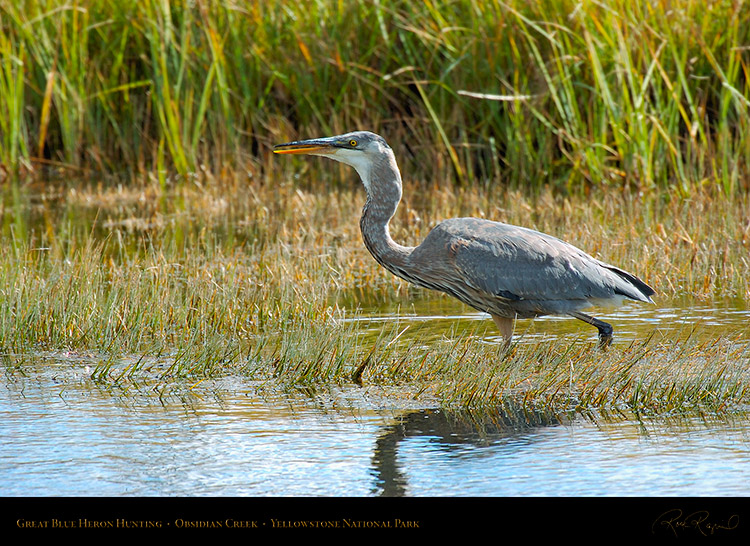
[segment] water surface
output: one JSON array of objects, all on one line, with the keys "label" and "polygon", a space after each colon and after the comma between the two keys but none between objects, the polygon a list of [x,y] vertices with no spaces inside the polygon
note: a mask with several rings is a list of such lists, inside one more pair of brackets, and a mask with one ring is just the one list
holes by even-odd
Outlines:
[{"label": "water surface", "polygon": [[432,407],[396,407],[384,389],[343,388],[317,393],[261,394],[256,385],[234,377],[206,383],[163,399],[147,389],[126,393],[103,389],[89,380],[85,363],[69,360],[53,364],[27,365],[22,373],[8,373],[0,389],[0,496],[345,496],[744,496],[750,494],[750,420],[747,415],[678,417],[649,420],[603,416],[557,415],[514,411],[492,414],[449,412]]},{"label": "water surface", "polygon": [[[655,305],[629,302],[620,307],[605,309],[597,308],[587,312],[613,325],[615,343],[626,344],[652,336],[657,338],[711,340],[723,337],[744,342],[750,339],[750,309],[741,301],[732,300],[699,302],[676,299],[660,302]],[[480,342],[501,343],[502,339],[488,314],[475,311],[451,298],[441,296],[424,298],[396,304],[366,307],[357,315],[345,320],[364,323],[373,333],[381,330],[384,324],[397,322],[429,342],[437,338],[454,337],[460,333],[476,336]],[[541,343],[562,338],[571,340],[597,340],[597,329],[568,316],[547,316],[516,321],[514,338],[522,343]]]}]

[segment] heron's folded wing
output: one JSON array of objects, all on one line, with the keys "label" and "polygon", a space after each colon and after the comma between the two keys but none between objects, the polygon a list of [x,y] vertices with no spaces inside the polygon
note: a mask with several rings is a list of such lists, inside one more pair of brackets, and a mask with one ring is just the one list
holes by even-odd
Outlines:
[{"label": "heron's folded wing", "polygon": [[532,230],[495,222],[467,218],[454,220],[441,228],[446,231],[457,274],[468,284],[474,288],[508,300],[556,301],[563,300],[605,299],[612,297],[617,283],[616,275],[602,267],[599,262],[575,247],[556,238]]}]

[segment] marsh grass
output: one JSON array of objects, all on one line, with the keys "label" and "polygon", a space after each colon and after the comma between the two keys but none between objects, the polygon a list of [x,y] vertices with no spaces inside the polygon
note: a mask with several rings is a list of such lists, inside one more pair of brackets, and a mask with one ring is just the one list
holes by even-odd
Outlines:
[{"label": "marsh grass", "polygon": [[[745,329],[711,339],[684,331],[665,333],[655,330],[643,341],[619,340],[609,352],[597,351],[591,340],[569,335],[537,342],[524,338],[505,356],[485,320],[457,329],[448,320],[442,334],[409,320],[367,321],[371,309],[425,299],[439,303],[445,296],[413,288],[381,270],[362,246],[357,219],[363,199],[361,188],[316,192],[291,184],[256,184],[238,175],[235,180],[164,190],[157,179],[124,186],[89,184],[52,187],[19,186],[3,203],[0,254],[0,346],[8,363],[26,354],[89,354],[90,378],[102,387],[126,392],[146,388],[160,394],[232,374],[267,388],[320,390],[332,386],[389,390],[395,400],[456,407],[492,407],[511,399],[530,408],[584,409],[603,408],[665,413],[696,409],[731,410],[747,403],[749,356]],[[737,301],[748,302],[750,226],[747,203],[709,194],[662,200],[607,189],[584,198],[547,192],[537,195],[469,189],[417,193],[406,188],[406,200],[393,223],[394,238],[415,245],[441,217],[479,215],[526,225],[562,236],[598,256],[634,271],[658,289],[660,303],[677,298],[711,301],[731,296]]]},{"label": "marsh grass", "polygon": [[362,247],[357,222],[363,197],[350,170],[314,161],[274,161],[269,147],[287,139],[371,128],[388,136],[405,174],[405,198],[391,229],[396,240],[416,245],[440,219],[468,214],[523,225],[562,237],[598,257],[631,270],[657,289],[659,301],[750,301],[749,85],[750,12],[742,2],[569,1],[303,2],[21,1],[0,0],[0,173],[7,176],[0,213],[0,350],[7,370],[21,370],[28,355],[82,355],[97,386],[126,392],[146,388],[159,393],[234,374],[270,388],[317,389],[330,385],[387,390],[396,398],[461,408],[515,404],[533,411],[542,408],[670,413],[694,409],[729,410],[748,404],[746,330],[713,337],[656,332],[642,341],[618,343],[604,354],[582,339],[524,340],[502,356],[483,323],[469,329],[449,326],[439,335],[400,320],[367,323],[370,309],[446,297],[413,288],[382,271]]},{"label": "marsh grass", "polygon": [[87,172],[139,175],[153,172],[164,186],[173,172],[185,179],[207,171],[219,177],[227,168],[271,175],[267,158],[271,145],[283,140],[363,129],[374,129],[408,149],[401,161],[421,181],[542,188],[548,184],[578,192],[601,184],[645,190],[670,188],[686,197],[708,186],[730,195],[746,189],[750,147],[748,113],[749,11],[744,2],[640,1],[462,1],[407,2],[396,0],[217,2],[54,0],[45,2],[1,0],[0,5],[0,133],[0,159],[8,172],[26,175],[50,165],[78,175]]},{"label": "marsh grass", "polygon": [[457,383],[446,382],[439,387],[439,395],[445,404],[482,406],[507,397],[528,408],[584,411],[593,408],[645,414],[666,414],[695,411],[700,412],[746,410],[750,384],[746,366],[750,353],[746,340],[720,339],[705,341],[675,338],[658,340],[653,336],[604,353],[597,351],[593,343],[553,343],[543,346],[522,346],[502,361],[489,355],[480,356]]}]

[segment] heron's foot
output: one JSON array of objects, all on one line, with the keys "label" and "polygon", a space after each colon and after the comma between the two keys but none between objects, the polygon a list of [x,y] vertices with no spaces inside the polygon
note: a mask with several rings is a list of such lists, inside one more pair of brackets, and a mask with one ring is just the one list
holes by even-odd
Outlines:
[{"label": "heron's foot", "polygon": [[613,337],[613,331],[610,325],[608,331],[599,330],[599,342],[598,347],[603,350],[606,350],[610,345],[612,341]]},{"label": "heron's foot", "polygon": [[500,346],[500,350],[499,352],[500,356],[504,359],[508,357],[515,352],[514,350],[515,346],[510,338],[506,338]]},{"label": "heron's foot", "polygon": [[570,315],[576,318],[594,326],[599,330],[599,348],[606,349],[611,344],[613,336],[613,328],[610,324],[585,314],[580,312],[571,312]]}]

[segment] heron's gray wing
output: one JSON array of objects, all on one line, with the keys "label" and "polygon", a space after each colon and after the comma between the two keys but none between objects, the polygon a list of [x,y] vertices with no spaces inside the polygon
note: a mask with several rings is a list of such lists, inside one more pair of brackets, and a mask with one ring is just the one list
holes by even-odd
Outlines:
[{"label": "heron's gray wing", "polygon": [[633,297],[618,290],[619,276],[603,264],[571,245],[554,237],[525,228],[473,218],[460,218],[444,222],[438,226],[438,236],[450,247],[456,272],[468,285],[489,295],[513,301],[537,302],[541,308],[556,301],[556,312],[563,312],[567,307],[561,302],[579,302],[587,300],[604,300],[622,295]]}]

